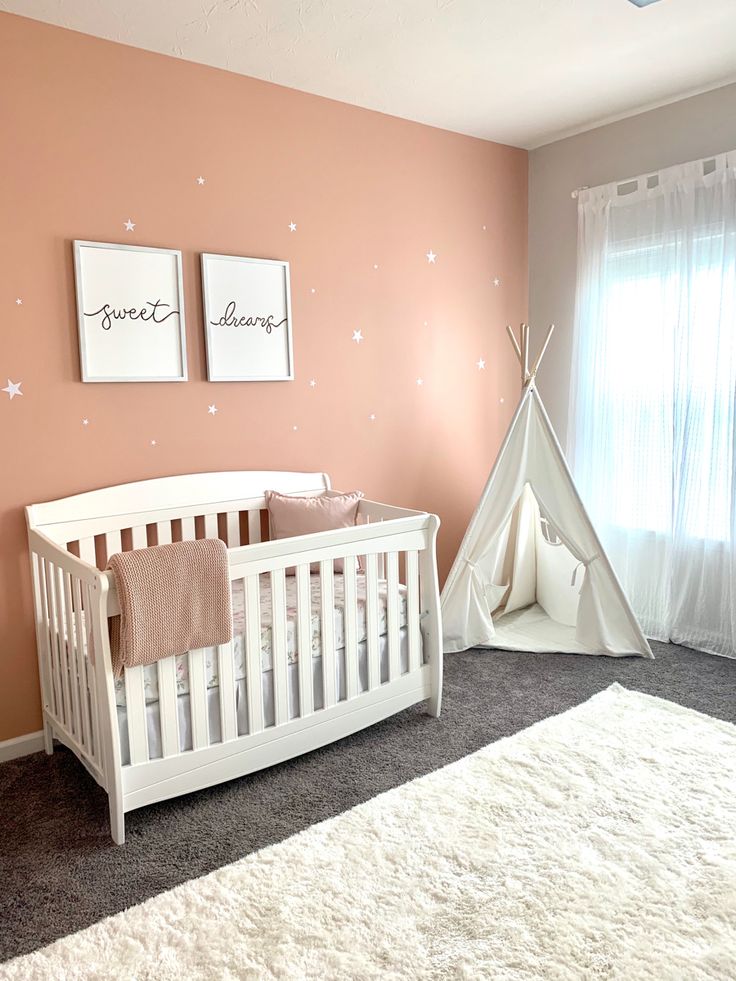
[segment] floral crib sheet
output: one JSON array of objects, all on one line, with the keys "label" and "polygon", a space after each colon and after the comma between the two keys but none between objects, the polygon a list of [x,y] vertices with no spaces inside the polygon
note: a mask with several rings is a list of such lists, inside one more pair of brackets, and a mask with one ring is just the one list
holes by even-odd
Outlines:
[{"label": "floral crib sheet", "polygon": [[[238,682],[246,677],[245,624],[245,600],[243,580],[234,580],[232,592],[233,614],[233,645],[235,677]],[[272,646],[272,600],[269,576],[262,576],[260,586],[261,635],[261,671],[266,672],[273,669]],[[296,577],[286,577],[287,657],[289,664],[296,663],[299,657],[297,638],[297,598]],[[321,592],[320,576],[314,573],[310,576],[311,590],[311,649],[313,658],[321,657],[321,618],[320,614]],[[344,576],[334,575],[334,633],[336,650],[343,649],[345,641],[344,595]],[[357,574],[358,644],[366,639],[366,583],[364,574]],[[158,701],[158,667],[154,664],[143,669],[146,704]],[[177,694],[181,695],[189,693],[189,663],[187,653],[176,657]],[[217,651],[209,648],[206,655],[207,688],[219,686]],[[379,635],[387,632],[387,586],[385,581],[379,581]],[[406,590],[403,584],[400,588],[399,627],[405,627],[407,621]],[[121,707],[126,705],[124,676],[115,682],[116,704]]]}]

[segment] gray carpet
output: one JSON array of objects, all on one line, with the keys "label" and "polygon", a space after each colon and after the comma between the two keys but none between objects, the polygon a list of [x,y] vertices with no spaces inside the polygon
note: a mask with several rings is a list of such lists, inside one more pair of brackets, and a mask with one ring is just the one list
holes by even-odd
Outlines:
[{"label": "gray carpet", "polygon": [[474,651],[446,657],[443,717],[435,721],[418,706],[338,743],[263,772],[129,814],[126,819],[127,841],[124,847],[113,846],[108,833],[106,797],[68,750],[59,750],[51,757],[39,754],[0,765],[1,836],[0,853],[0,961],[34,949],[187,880],[213,870],[416,777],[425,774],[550,715],[564,711],[616,681],[736,723],[736,662],[669,645],[653,644],[656,661]]}]

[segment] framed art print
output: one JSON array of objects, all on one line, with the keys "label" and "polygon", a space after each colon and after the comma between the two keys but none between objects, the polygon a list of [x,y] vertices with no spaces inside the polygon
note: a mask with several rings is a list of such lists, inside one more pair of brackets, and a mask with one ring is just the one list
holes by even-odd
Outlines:
[{"label": "framed art print", "polygon": [[187,380],[186,347],[181,252],[174,250],[82,241],[74,241],[74,253],[81,373],[83,382],[154,382]]},{"label": "framed art print", "polygon": [[209,381],[259,381],[294,380],[291,318],[289,263],[283,261],[210,254],[201,254],[208,375]]}]

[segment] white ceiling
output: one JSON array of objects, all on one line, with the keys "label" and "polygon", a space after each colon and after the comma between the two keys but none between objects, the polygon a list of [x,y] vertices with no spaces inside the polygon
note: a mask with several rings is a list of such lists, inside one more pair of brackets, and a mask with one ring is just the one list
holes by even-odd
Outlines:
[{"label": "white ceiling", "polygon": [[451,130],[527,148],[736,79],[736,0],[662,0],[640,10],[627,0],[0,0],[1,9],[119,42],[221,68]]}]

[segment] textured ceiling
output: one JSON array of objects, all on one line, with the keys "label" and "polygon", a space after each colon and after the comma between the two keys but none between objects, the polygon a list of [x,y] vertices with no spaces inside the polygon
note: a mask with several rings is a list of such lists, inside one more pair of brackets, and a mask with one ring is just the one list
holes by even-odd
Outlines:
[{"label": "textured ceiling", "polygon": [[641,9],[626,0],[0,0],[1,9],[119,42],[221,68],[451,130],[529,148],[582,129],[736,79],[736,0],[666,0]]}]

